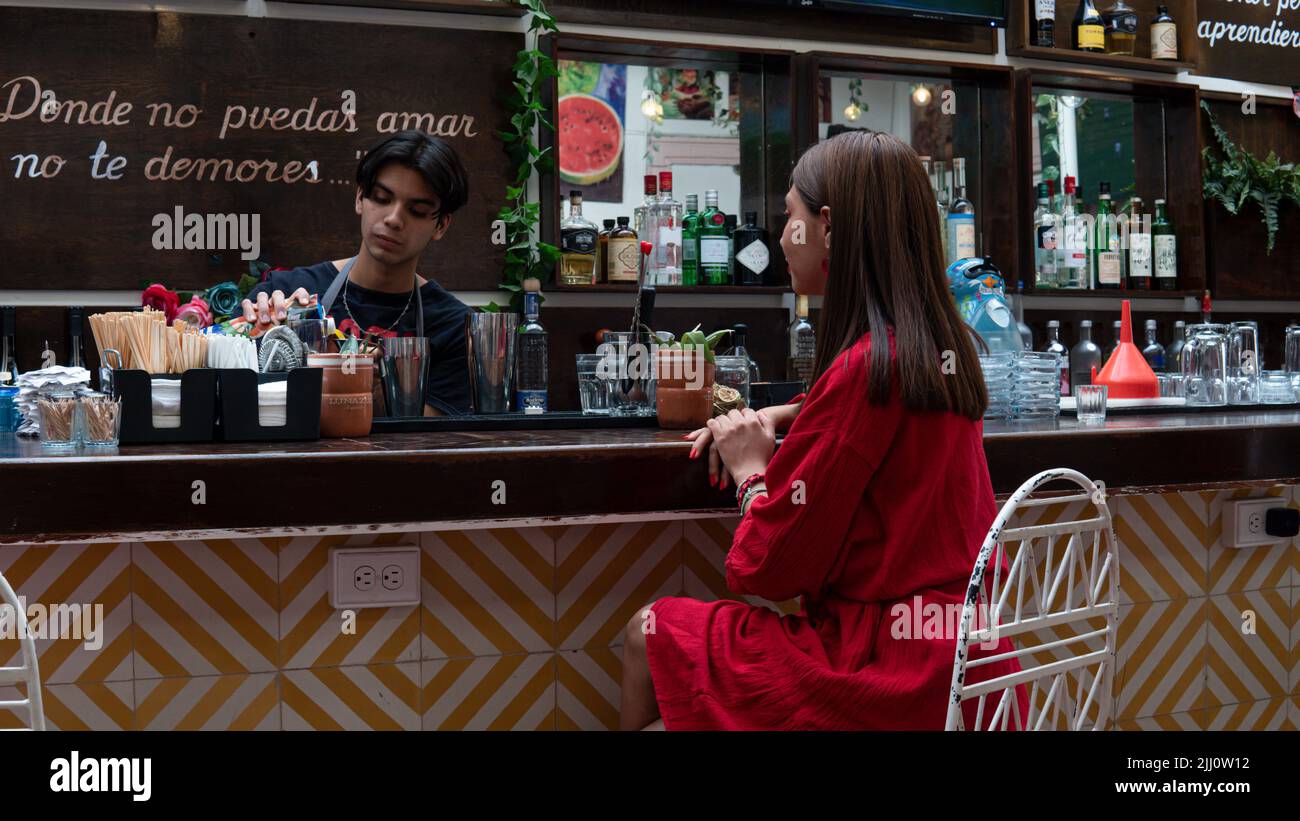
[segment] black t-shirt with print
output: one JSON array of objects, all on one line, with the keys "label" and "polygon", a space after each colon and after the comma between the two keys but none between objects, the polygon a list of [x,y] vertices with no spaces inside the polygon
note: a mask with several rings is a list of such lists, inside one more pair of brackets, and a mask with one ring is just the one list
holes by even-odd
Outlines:
[{"label": "black t-shirt with print", "polygon": [[[420,290],[424,315],[424,334],[430,341],[430,360],[426,390],[426,403],[448,414],[468,414],[470,407],[470,395],[464,320],[470,309],[436,282],[428,279]],[[401,336],[415,336],[416,307],[409,293],[387,293],[370,290],[349,281],[347,285],[347,307],[342,288],[332,306],[326,306],[325,313],[335,318],[336,328],[351,316],[363,332],[374,326],[386,330],[411,302],[410,306],[394,330]],[[272,272],[266,280],[251,291],[249,297],[255,303],[259,294],[280,290],[287,296],[300,287],[322,299],[340,270],[330,260],[312,266]]]}]

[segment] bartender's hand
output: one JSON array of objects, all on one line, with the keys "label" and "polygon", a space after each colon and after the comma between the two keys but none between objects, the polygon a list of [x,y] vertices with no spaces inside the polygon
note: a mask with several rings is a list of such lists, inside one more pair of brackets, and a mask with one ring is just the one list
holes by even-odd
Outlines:
[{"label": "bartender's hand", "polygon": [[[709,462],[709,475],[711,484],[717,483],[721,477],[720,487],[726,487],[727,475],[722,468],[722,461],[715,443],[712,429],[707,426],[693,431],[684,437],[695,442],[689,456],[694,459],[707,450]],[[757,411],[756,415],[768,421],[774,433],[787,431],[802,407],[802,403],[770,406]],[[740,477],[740,482],[750,474]],[[767,455],[770,460],[771,451]]]},{"label": "bartender's hand", "polygon": [[287,315],[287,310],[295,303],[304,307],[311,305],[311,297],[305,288],[299,288],[287,297],[281,290],[274,291],[269,298],[265,292],[258,294],[256,303],[249,299],[244,299],[242,303],[244,319],[256,328],[257,335],[283,322]]}]

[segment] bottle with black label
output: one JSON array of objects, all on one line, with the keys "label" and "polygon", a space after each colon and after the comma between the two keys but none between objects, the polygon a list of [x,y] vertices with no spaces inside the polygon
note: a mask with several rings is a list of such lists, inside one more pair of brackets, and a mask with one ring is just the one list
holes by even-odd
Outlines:
[{"label": "bottle with black label", "polygon": [[561,246],[560,283],[566,285],[591,285],[595,283],[596,259],[598,248],[598,229],[596,225],[582,216],[582,192],[575,190],[570,192],[570,215],[561,223]]},{"label": "bottle with black label", "polygon": [[733,241],[735,256],[736,285],[763,285],[770,260],[766,231],[757,225],[757,212],[746,212],[744,225],[735,230]]},{"label": "bottle with black label", "polygon": [[1055,37],[1054,33],[1056,6],[1055,0],[1033,0],[1033,6],[1035,13],[1033,45],[1040,47],[1051,48],[1055,47]]},{"label": "bottle with black label", "polygon": [[1137,11],[1122,0],[1118,0],[1102,15],[1105,27],[1106,54],[1132,56],[1135,49],[1139,20]]},{"label": "bottle with black label", "polygon": [[1103,19],[1097,10],[1092,0],[1081,0],[1072,23],[1072,44],[1075,50],[1096,53],[1105,53],[1105,28]]}]

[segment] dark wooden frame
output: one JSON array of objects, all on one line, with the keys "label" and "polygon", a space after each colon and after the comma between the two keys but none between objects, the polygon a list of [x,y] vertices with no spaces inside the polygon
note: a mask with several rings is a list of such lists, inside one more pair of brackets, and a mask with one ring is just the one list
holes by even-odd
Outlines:
[{"label": "dark wooden frame", "polygon": [[[1151,191],[1159,181],[1167,202],[1167,212],[1175,229],[1179,251],[1179,289],[1170,291],[1150,290],[1059,290],[1043,291],[1056,296],[1175,298],[1200,295],[1207,286],[1204,218],[1202,202],[1199,114],[1199,87],[1187,84],[1122,76],[1099,70],[1055,70],[1021,69],[1016,71],[1016,101],[1014,119],[1019,144],[1017,177],[1022,183],[1019,190],[1019,207],[1014,211],[1016,225],[1029,226],[1036,202],[1032,179],[1033,96],[1036,87],[1134,97],[1135,103],[1135,152],[1139,191]],[[1019,266],[1027,291],[1033,291],[1034,254],[1030,232],[1022,230],[1019,237]],[[1142,161],[1143,155],[1152,155],[1151,141],[1142,137],[1159,127],[1162,131],[1163,162]]]},{"label": "dark wooden frame", "polygon": [[[1006,35],[1007,55],[1072,63],[1083,66],[1104,67],[1167,73],[1197,70],[1198,41],[1196,34],[1197,0],[1125,0],[1139,12],[1139,30],[1134,56],[1100,54],[1077,51],[1061,44],[1071,41],[1071,25],[1078,3],[1057,0],[1056,9],[1055,47],[1050,48],[1033,45],[1030,29],[1033,19],[1028,7],[1035,0],[1008,0],[1008,23]],[[1150,53],[1149,27],[1156,5],[1166,5],[1178,26],[1179,57],[1178,61],[1156,60],[1141,55]]]},{"label": "dark wooden frame", "polygon": [[[694,65],[713,65],[730,70],[761,73],[763,80],[756,94],[751,83],[742,86],[741,118],[743,130],[745,123],[762,128],[763,157],[741,154],[742,178],[761,173],[762,190],[742,189],[741,213],[755,210],[760,216],[760,224],[768,230],[771,271],[776,272],[783,284],[772,286],[658,286],[660,292],[713,293],[777,293],[790,290],[785,260],[779,241],[784,196],[793,164],[793,52],[778,50],[727,49],[687,44],[666,45],[649,41],[589,35],[560,34],[543,36],[538,46],[553,59],[575,59],[599,62],[628,62],[655,66]],[[539,173],[539,190],[541,201],[540,236],[547,242],[559,244],[559,224],[560,180],[557,172]],[[589,286],[563,286],[557,276],[550,289],[590,292],[635,290],[635,285],[618,283]],[[553,79],[542,88],[542,101],[553,121],[559,84]],[[557,154],[558,148],[555,131],[542,128],[538,146]]]},{"label": "dark wooden frame", "polygon": [[956,128],[967,129],[966,141],[975,141],[980,147],[979,164],[967,169],[968,189],[975,193],[974,199],[985,253],[1006,271],[1016,259],[1016,238],[1019,227],[1015,219],[1018,184],[1016,154],[1017,146],[1013,131],[1007,127],[1013,115],[1014,78],[1010,67],[824,52],[811,52],[797,56],[796,157],[818,140],[817,84],[823,71],[871,75],[895,75],[933,78],[973,86],[978,92],[975,111],[964,110],[971,95],[957,94]]}]

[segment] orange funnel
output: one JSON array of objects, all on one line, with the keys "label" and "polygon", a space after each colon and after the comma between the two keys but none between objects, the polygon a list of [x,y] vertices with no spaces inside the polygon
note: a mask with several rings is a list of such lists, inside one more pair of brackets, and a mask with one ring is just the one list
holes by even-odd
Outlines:
[{"label": "orange funnel", "polygon": [[1130,300],[1124,300],[1122,304],[1122,319],[1120,343],[1099,374],[1094,374],[1092,383],[1108,385],[1108,398],[1159,398],[1158,379],[1133,341],[1132,333]]}]

